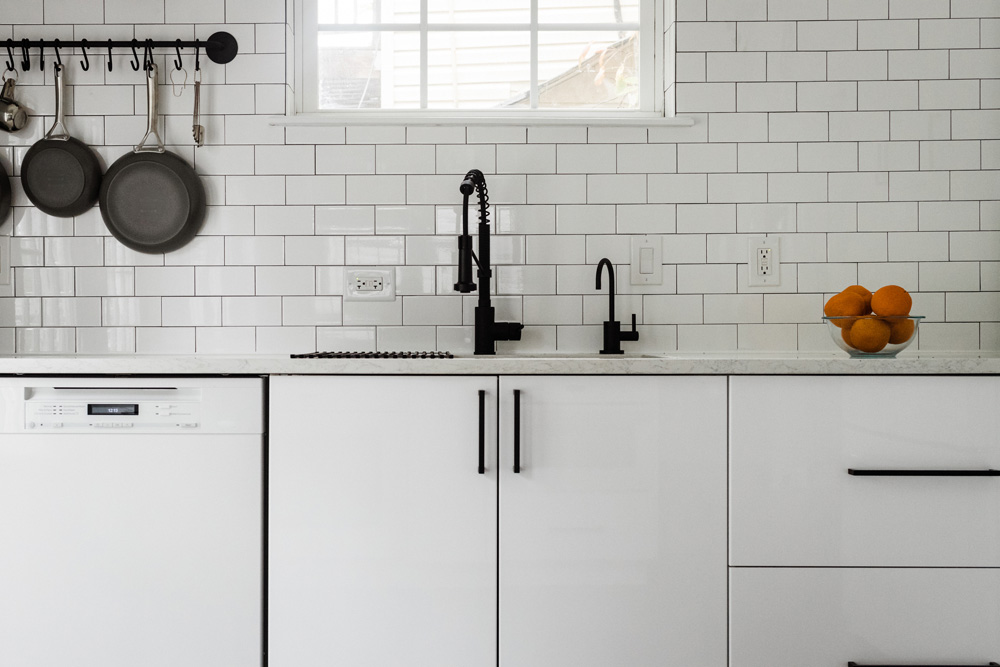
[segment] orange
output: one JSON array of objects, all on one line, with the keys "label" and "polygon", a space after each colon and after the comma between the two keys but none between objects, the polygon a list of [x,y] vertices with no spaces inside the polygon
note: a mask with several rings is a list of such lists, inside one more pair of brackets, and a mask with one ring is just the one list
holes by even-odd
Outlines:
[{"label": "orange", "polygon": [[914,321],[907,318],[905,319],[895,319],[889,322],[890,326],[890,337],[888,342],[891,344],[899,344],[904,343],[910,339],[913,334],[915,327]]},{"label": "orange", "polygon": [[872,317],[867,317],[855,321],[850,332],[851,345],[862,352],[874,353],[883,349],[890,339],[890,325],[883,320]]},{"label": "orange", "polygon": [[851,328],[850,326],[846,326],[842,328],[841,336],[844,342],[850,347],[854,347],[851,342],[851,338],[850,334]]},{"label": "orange", "polygon": [[[848,316],[857,316],[864,315],[866,311],[863,297],[853,292],[842,292],[831,297],[826,303],[824,309],[824,314],[829,317]],[[832,320],[837,326],[843,328],[850,320]]]},{"label": "orange", "polygon": [[853,285],[846,288],[843,292],[852,292],[861,296],[865,301],[866,312],[862,314],[867,314],[871,312],[871,305],[872,293],[864,287],[860,285]]},{"label": "orange", "polygon": [[872,311],[878,315],[883,316],[905,316],[909,314],[912,303],[912,299],[909,293],[901,287],[896,285],[889,285],[879,289],[872,295],[871,306]]}]

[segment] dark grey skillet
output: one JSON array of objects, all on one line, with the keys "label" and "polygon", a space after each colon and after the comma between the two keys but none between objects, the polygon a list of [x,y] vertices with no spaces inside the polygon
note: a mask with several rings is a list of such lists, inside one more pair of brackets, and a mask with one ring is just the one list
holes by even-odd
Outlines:
[{"label": "dark grey skillet", "polygon": [[21,166],[21,182],[27,198],[40,210],[49,215],[60,217],[71,217],[79,215],[92,207],[97,200],[101,185],[102,175],[101,167],[93,151],[85,144],[70,136],[65,126],[63,109],[64,89],[62,67],[54,65],[55,91],[55,122],[43,138],[34,144],[24,156]]},{"label": "dark grey skillet", "polygon": [[[157,128],[158,119],[156,69],[155,64],[147,74],[148,118],[147,132],[134,150],[115,161],[104,175],[99,197],[102,216],[111,234],[127,247],[145,253],[163,253],[178,249],[190,241],[201,228],[206,213],[206,200],[204,186],[194,169],[180,157],[166,150]],[[148,147],[144,144],[152,137],[156,146]]]},{"label": "dark grey skillet", "polygon": [[5,221],[10,210],[12,194],[11,187],[8,174],[2,164],[0,164],[0,226]]}]

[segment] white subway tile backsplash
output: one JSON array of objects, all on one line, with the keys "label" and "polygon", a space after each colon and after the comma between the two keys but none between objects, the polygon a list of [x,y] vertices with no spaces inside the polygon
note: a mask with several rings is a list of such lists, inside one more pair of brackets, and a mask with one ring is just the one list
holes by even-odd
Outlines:
[{"label": "white subway tile backsplash", "polygon": [[863,202],[858,204],[858,231],[865,232],[888,231],[916,231],[918,227],[918,202]]},{"label": "white subway tile backsplash", "polygon": [[229,296],[222,298],[222,321],[224,326],[276,326],[282,324],[282,297],[274,296],[261,297],[255,296]]},{"label": "white subway tile backsplash", "polygon": [[192,326],[201,327],[222,326],[222,302],[220,297],[163,297],[162,302],[162,326],[178,326],[183,327]]},{"label": "white subway tile backsplash", "polygon": [[256,295],[314,295],[316,291],[315,267],[311,266],[257,266],[255,270],[256,281],[255,290]]},{"label": "white subway tile backsplash", "polygon": [[976,230],[980,228],[980,209],[979,202],[973,201],[948,201],[944,202],[919,202],[919,231]]},{"label": "white subway tile backsplash", "polygon": [[196,350],[195,341],[195,329],[191,327],[140,327],[135,330],[135,353],[140,354],[171,354],[180,355],[195,354]]},{"label": "white subway tile backsplash", "polygon": [[195,294],[202,296],[220,296],[253,295],[255,287],[255,271],[253,266],[208,266],[195,268]]}]

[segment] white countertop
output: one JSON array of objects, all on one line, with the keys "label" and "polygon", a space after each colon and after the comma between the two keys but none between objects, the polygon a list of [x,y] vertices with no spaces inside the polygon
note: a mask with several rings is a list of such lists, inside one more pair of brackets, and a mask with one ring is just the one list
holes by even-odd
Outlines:
[{"label": "white countertop", "polygon": [[499,355],[492,357],[459,356],[452,359],[429,360],[353,359],[292,359],[285,355],[228,356],[168,355],[51,356],[41,355],[0,357],[0,375],[32,374],[37,375],[69,374],[78,375],[241,375],[308,374],[404,375],[413,374],[446,375],[502,375],[535,374],[597,375],[661,374],[670,375],[699,374],[733,375],[804,374],[858,375],[931,374],[1000,374],[1000,353],[915,354],[892,359],[875,358],[853,359],[842,353],[665,353],[661,355],[627,355],[613,357],[594,354],[543,354]]}]

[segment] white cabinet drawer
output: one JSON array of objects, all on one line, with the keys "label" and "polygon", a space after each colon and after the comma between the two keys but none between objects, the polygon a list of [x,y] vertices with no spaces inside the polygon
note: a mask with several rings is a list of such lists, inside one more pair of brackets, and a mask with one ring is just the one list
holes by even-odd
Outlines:
[{"label": "white cabinet drawer", "polygon": [[855,568],[730,568],[730,667],[843,667],[852,661],[862,665],[983,665],[1000,659],[1000,570],[993,569]]},{"label": "white cabinet drawer", "polygon": [[[880,474],[887,470],[982,472],[1000,469],[1000,378],[986,377],[734,377],[730,385],[730,564],[740,566],[1000,566],[1000,476],[897,476]],[[851,475],[847,470],[880,472],[873,476]]]}]

